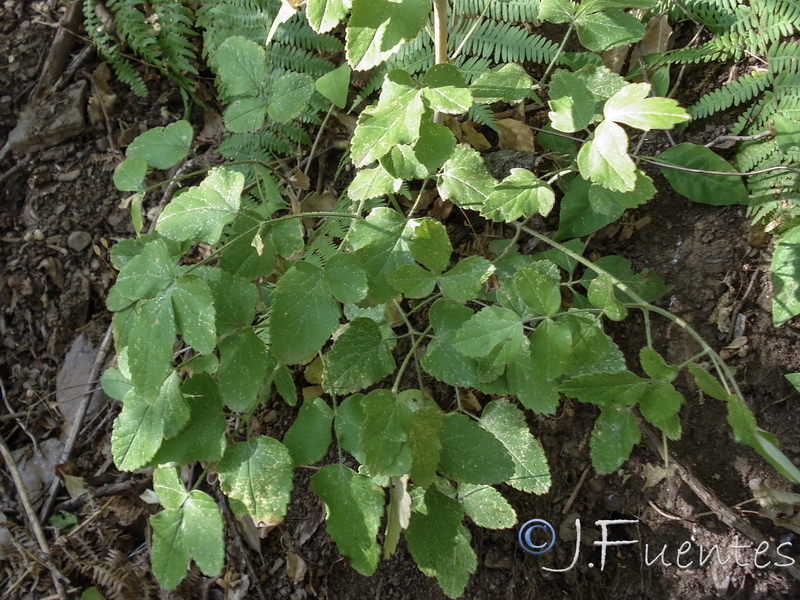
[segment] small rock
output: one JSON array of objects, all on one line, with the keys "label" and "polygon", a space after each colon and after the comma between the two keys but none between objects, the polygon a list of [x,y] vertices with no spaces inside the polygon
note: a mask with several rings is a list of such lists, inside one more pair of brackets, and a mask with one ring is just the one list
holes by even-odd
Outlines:
[{"label": "small rock", "polygon": [[57,95],[44,97],[23,110],[16,127],[9,133],[8,143],[15,154],[22,154],[39,150],[59,144],[65,140],[78,134],[85,130],[84,112],[87,101],[88,84],[87,80],[81,80]]},{"label": "small rock", "polygon": [[67,244],[69,248],[76,252],[80,252],[87,248],[92,241],[92,237],[89,233],[82,231],[75,231],[70,233],[67,240]]}]

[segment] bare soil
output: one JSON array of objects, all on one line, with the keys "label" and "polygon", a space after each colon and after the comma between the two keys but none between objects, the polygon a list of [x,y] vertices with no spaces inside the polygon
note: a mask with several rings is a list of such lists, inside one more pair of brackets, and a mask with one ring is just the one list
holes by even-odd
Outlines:
[{"label": "bare soil", "polygon": [[[117,404],[99,393],[82,427],[75,450],[66,464],[57,464],[70,420],[69,405],[84,389],[99,340],[111,320],[104,301],[114,278],[107,251],[115,241],[132,235],[128,211],[110,179],[126,141],[135,133],[177,119],[182,108],[169,82],[152,77],[150,98],[142,100],[111,80],[116,100],[105,119],[57,145],[22,156],[7,155],[0,165],[0,379],[3,383],[0,430],[38,510],[56,469],[73,494],[76,485],[92,491],[113,484],[109,495],[72,502],[66,489],[57,497],[57,508],[77,516],[77,530],[43,524],[52,558],[41,556],[6,464],[0,471],[0,597],[12,599],[56,598],[47,564],[60,569],[70,599],[95,585],[107,598],[444,599],[434,580],[420,574],[403,544],[372,578],[362,577],[346,564],[325,531],[323,507],[309,489],[310,470],[299,470],[287,520],[261,538],[251,524],[237,522],[226,513],[227,556],[224,573],[211,580],[194,571],[175,593],[160,592],[148,569],[147,516],[156,510],[139,497],[149,485],[148,473],[119,473],[110,458],[109,439]],[[516,529],[489,531],[470,526],[479,565],[463,597],[476,600],[544,598],[619,599],[798,598],[800,585],[787,568],[757,552],[743,534],[721,520],[674,469],[659,477],[664,461],[644,443],[616,475],[597,476],[590,466],[588,440],[595,414],[592,408],[565,399],[556,417],[530,416],[529,423],[547,451],[553,476],[552,492],[539,498],[503,488],[522,522],[542,518],[553,525],[559,537],[552,551],[537,557],[521,550]],[[800,465],[800,398],[782,375],[800,371],[800,323],[796,319],[777,330],[771,325],[770,243],[751,231],[743,208],[697,205],[671,192],[657,173],[652,173],[661,192],[653,201],[623,218],[628,224],[650,222],[640,228],[606,229],[592,238],[589,253],[625,255],[638,268],[650,268],[675,287],[661,304],[693,326],[720,351],[740,340],[726,352],[760,425],[777,436],[788,456]],[[668,449],[705,487],[760,533],[773,550],[780,545],[787,564],[800,558],[800,536],[775,522],[792,514],[760,515],[760,504],[749,501],[765,487],[792,490],[757,454],[732,440],[723,406],[684,380],[678,382],[688,400],[681,413],[685,435]],[[3,0],[0,13],[0,140],[5,140],[25,106],[51,40],[60,2]],[[698,353],[684,333],[662,321],[653,321],[654,346],[675,364]],[[636,315],[611,330],[628,357],[634,357],[645,339],[641,315]],[[276,400],[258,417],[265,431],[280,438],[295,410]],[[601,564],[602,519],[628,521],[608,528],[609,540],[638,542],[608,547],[605,564]],[[99,62],[92,57],[73,77],[88,80]],[[688,131],[691,141],[713,137],[713,131]],[[719,552],[700,566],[700,547],[706,553],[715,545]],[[577,526],[579,519],[581,543],[575,565]],[[198,129],[204,125],[201,112],[191,117]]]}]

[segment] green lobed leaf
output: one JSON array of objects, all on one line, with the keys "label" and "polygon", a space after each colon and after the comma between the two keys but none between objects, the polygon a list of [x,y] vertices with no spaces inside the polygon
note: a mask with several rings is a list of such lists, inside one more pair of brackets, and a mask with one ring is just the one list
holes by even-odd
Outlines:
[{"label": "green lobed leaf", "polygon": [[184,429],[188,422],[190,414],[188,406],[180,390],[180,378],[174,370],[166,379],[154,403],[157,413],[161,415],[161,425],[164,439],[169,439],[174,437]]},{"label": "green lobed leaf", "polygon": [[474,387],[476,380],[476,372],[477,366],[475,360],[457,352],[453,346],[453,339],[461,326],[466,321],[473,315],[473,311],[467,307],[448,299],[437,299],[431,307],[429,317],[436,337],[429,343],[426,352],[421,361],[423,368],[433,377],[450,385],[465,387]]},{"label": "green lobed leaf", "polygon": [[351,73],[350,67],[346,62],[335,69],[317,78],[314,84],[316,91],[330,101],[339,108],[345,108],[349,88]]},{"label": "green lobed leaf", "polygon": [[580,131],[587,127],[591,122],[595,113],[595,98],[580,78],[573,73],[559,68],[553,74],[549,89],[550,99],[548,103],[551,111],[548,115],[554,129],[570,133]]},{"label": "green lobed leaf", "polygon": [[504,529],[512,527],[516,524],[517,520],[516,512],[498,490],[490,486],[486,486],[464,483],[459,485],[458,492],[458,498],[466,514],[477,526],[490,529]]},{"label": "green lobed leaf", "polygon": [[354,394],[345,399],[336,407],[334,425],[337,441],[341,448],[352,455],[359,463],[364,464],[366,460],[363,447],[359,438],[365,418],[361,402],[364,397],[364,394]]},{"label": "green lobed leaf", "polygon": [[331,257],[325,264],[324,268],[325,278],[334,297],[341,302],[350,304],[359,302],[365,298],[368,290],[366,273],[359,260],[354,254],[340,252]]},{"label": "green lobed leaf", "polygon": [[524,303],[529,306],[537,315],[550,316],[558,312],[561,306],[560,274],[558,269],[554,263],[547,261],[536,261],[518,271],[514,277],[514,281],[517,292]]},{"label": "green lobed leaf", "polygon": [[620,10],[612,10],[580,15],[576,21],[576,27],[581,44],[590,51],[600,53],[616,47],[637,42],[643,38],[645,31],[644,26],[638,19]]},{"label": "green lobed leaf", "polygon": [[703,368],[694,363],[690,363],[688,367],[690,372],[694,378],[696,383],[704,393],[716,399],[728,402],[736,398],[733,394],[728,393],[718,381],[716,378]]},{"label": "green lobed leaf", "polygon": [[648,388],[639,401],[639,408],[642,415],[646,420],[660,429],[668,439],[678,440],[681,435],[681,425],[678,413],[684,401],[683,396],[667,381],[657,379],[649,382]]},{"label": "green lobed leaf", "polygon": [[189,411],[188,424],[175,436],[162,442],[156,454],[152,457],[151,464],[158,465],[172,463],[179,465],[186,465],[196,461],[214,462],[222,457],[226,445],[225,434],[227,427],[227,422],[223,413],[223,404],[215,380],[205,374],[198,374],[184,381],[181,387],[181,392]]},{"label": "green lobed leaf", "polygon": [[589,286],[587,296],[589,301],[596,307],[602,309],[604,314],[610,319],[616,321],[623,320],[627,315],[627,311],[623,305],[615,296],[615,288],[609,276],[602,274],[593,278]]},{"label": "green lobed leaf", "polygon": [[131,159],[142,159],[151,167],[161,169],[167,169],[177,164],[185,157],[189,150],[193,134],[192,128],[188,121],[180,120],[163,127],[153,128],[137,136],[126,148],[126,156]]},{"label": "green lobed leaf", "polygon": [[470,256],[461,260],[439,278],[439,285],[444,296],[458,302],[465,303],[476,298],[479,294],[484,282],[495,272],[495,266],[482,256]]},{"label": "green lobed leaf", "polygon": [[272,352],[279,362],[286,364],[298,363],[322,348],[333,332],[339,325],[340,311],[325,280],[323,270],[311,263],[299,261],[295,263],[278,282],[272,295],[272,310],[270,320]]},{"label": "green lobed leaf", "polygon": [[203,278],[211,290],[216,311],[215,318],[215,326],[217,335],[222,336],[236,329],[252,325],[256,313],[255,306],[258,299],[258,292],[255,286],[247,280],[218,268],[206,267],[199,267],[192,272]]},{"label": "green lobed leaf", "polygon": [[[629,260],[619,256],[610,255],[602,257],[595,262],[596,266],[606,271],[631,291],[635,293],[648,302],[652,302],[670,291],[673,287],[667,285],[657,274],[647,268],[643,269],[640,273],[635,273]],[[596,275],[590,268],[581,279],[581,283],[586,286],[595,279]],[[617,289],[616,293],[621,302],[635,302],[625,291]]]},{"label": "green lobed leaf", "polygon": [[655,379],[660,379],[669,382],[673,381],[677,375],[679,370],[678,365],[669,365],[662,356],[651,347],[643,347],[639,352],[639,359],[643,369],[647,375]]},{"label": "green lobed leaf", "polygon": [[380,64],[395,53],[405,42],[415,38],[428,19],[432,6],[425,0],[352,0],[351,14],[347,27],[346,55],[349,63],[354,70],[368,70]]},{"label": "green lobed leaf", "polygon": [[628,153],[628,139],[626,133],[619,125],[606,119],[599,124],[595,130],[594,137],[591,141],[584,144],[578,154],[578,165],[582,177],[611,190],[622,192],[628,192],[635,189],[636,179],[636,168]]},{"label": "green lobed leaf", "polygon": [[522,323],[519,316],[512,311],[501,307],[489,306],[483,308],[464,323],[453,338],[453,345],[459,353],[472,358],[486,357],[495,347],[500,346],[504,356],[510,358],[514,357],[522,345],[524,337]]},{"label": "green lobed leaf", "polygon": [[472,104],[472,93],[468,87],[458,67],[450,64],[436,64],[425,73],[422,82],[425,86],[422,90],[422,96],[427,102],[430,108],[436,111],[448,114],[465,114]]},{"label": "green lobed leaf", "polygon": [[423,218],[417,222],[409,242],[409,249],[414,259],[435,273],[440,274],[447,268],[452,252],[452,246],[445,227],[442,223],[431,218]]},{"label": "green lobed leaf", "polygon": [[378,325],[370,318],[357,318],[343,328],[326,357],[323,379],[323,388],[329,393],[345,395],[366,388],[394,372],[396,365],[391,352],[383,338]]},{"label": "green lobed leaf", "polygon": [[223,338],[219,344],[220,365],[217,376],[221,395],[225,403],[231,410],[246,413],[251,411],[257,406],[259,395],[263,388],[266,376],[265,367],[267,355],[264,343],[255,333],[252,328],[245,328]]},{"label": "green lobed leaf", "polygon": [[347,15],[350,4],[347,0],[307,0],[306,7],[306,14],[309,24],[316,33],[325,33],[336,27],[344,18]]},{"label": "green lobed leaf", "polygon": [[244,96],[235,99],[226,108],[223,114],[223,119],[226,129],[232,133],[245,133],[257,131],[263,126],[267,110],[267,107],[261,99],[253,96]]},{"label": "green lobed leaf", "polygon": [[800,392],[800,373],[792,373],[790,374],[785,374],[785,378],[791,383],[798,392]]},{"label": "green lobed leaf", "polygon": [[570,328],[572,340],[572,350],[566,372],[570,376],[585,374],[601,371],[615,373],[626,369],[624,356],[617,345],[603,332],[602,321],[599,317],[588,316],[574,313],[558,318],[558,322],[567,324]]},{"label": "green lobed leaf", "polygon": [[380,547],[376,540],[384,506],[384,493],[367,477],[357,474],[343,465],[324,465],[311,478],[311,489],[326,505],[326,529],[340,551],[348,559],[351,566],[362,575],[369,576],[375,572],[380,555]]},{"label": "green lobed leaf", "polygon": [[293,485],[293,462],[288,450],[277,440],[262,435],[229,446],[216,468],[219,478],[221,488],[227,496],[242,503],[246,508],[253,521],[267,525],[274,525],[283,521]]},{"label": "green lobed leaf", "polygon": [[514,476],[507,482],[513,487],[522,491],[538,494],[543,494],[550,490],[551,479],[546,456],[540,442],[530,433],[523,412],[515,405],[504,399],[499,399],[488,403],[481,414],[480,425],[495,436],[504,445],[514,464]]},{"label": "green lobed leaf", "polygon": [[800,227],[795,227],[782,236],[776,243],[770,267],[770,271],[773,288],[772,310],[774,327],[777,327],[785,323],[800,313]]},{"label": "green lobed leaf", "polygon": [[409,249],[409,241],[415,225],[414,219],[407,221],[402,214],[387,208],[376,208],[362,221],[357,222],[353,228],[349,237],[349,242],[354,253],[360,259],[366,273],[369,285],[370,295],[376,303],[386,303],[395,296],[396,292],[387,280],[387,276],[403,265],[413,263],[413,258]]},{"label": "green lobed leaf", "polygon": [[417,410],[412,414],[411,426],[408,436],[408,443],[411,451],[412,461],[410,476],[414,483],[420,487],[427,488],[434,482],[440,459],[441,445],[438,434],[443,424],[444,414],[437,406],[428,406]]},{"label": "green lobed leaf", "polygon": [[115,420],[112,431],[111,448],[115,464],[119,470],[135,470],[146,465],[158,450],[163,438],[162,412],[165,404],[149,404],[132,389],[124,398],[122,410]]},{"label": "green lobed leaf", "polygon": [[635,404],[647,391],[649,382],[628,371],[612,372],[598,372],[579,375],[568,380],[561,384],[560,388],[561,392],[570,397],[575,398],[582,402],[595,404],[603,408],[619,405],[628,406]]},{"label": "green lobed leaf", "polygon": [[637,168],[635,186],[633,190],[628,192],[615,191],[596,184],[591,184],[588,190],[588,197],[591,210],[600,215],[609,215],[619,213],[619,208],[635,208],[653,198],[656,192],[652,179]]},{"label": "green lobed leaf", "polygon": [[151,402],[158,394],[164,381],[171,371],[172,357],[176,331],[170,291],[165,291],[154,298],[141,301],[137,304],[138,313],[133,318],[129,335],[129,359],[133,386],[141,397]]},{"label": "green lobed leaf", "polygon": [[482,207],[495,185],[495,180],[489,173],[481,157],[471,146],[464,144],[458,144],[455,149],[452,156],[443,165],[438,175],[437,186],[440,195],[443,199],[450,200],[458,206],[478,210]]},{"label": "green lobed leaf", "polygon": [[679,107],[677,101],[669,98],[653,97],[647,97],[650,91],[650,85],[645,83],[628,84],[608,100],[604,106],[604,115],[606,119],[631,126],[646,131],[653,129],[670,129],[680,123],[688,121],[690,117],[686,110]]},{"label": "green lobed leaf", "polygon": [[197,352],[201,354],[210,354],[214,349],[216,345],[215,312],[212,294],[207,284],[199,277],[195,275],[184,275],[178,278],[171,294],[172,304],[175,315],[178,330],[182,335],[185,341]]},{"label": "green lobed leaf", "polygon": [[[678,193],[696,202],[718,206],[722,205],[747,204],[749,200],[749,195],[741,177],[729,175],[719,175],[697,172],[689,172],[667,167],[659,167],[665,178]],[[723,158],[707,147],[685,142],[670,148],[656,157],[661,162],[691,169],[729,173],[736,173],[735,169]]]},{"label": "green lobed leaf", "polygon": [[388,278],[390,285],[400,292],[407,298],[423,298],[429,296],[435,287],[436,282],[436,278],[431,272],[416,264],[405,265],[394,271]]},{"label": "green lobed leaf", "polygon": [[[275,253],[269,237],[265,239],[265,235],[270,229],[265,225],[258,225],[255,214],[248,211],[235,218],[227,232],[227,240],[222,250],[219,263],[220,268],[232,274],[251,280],[269,276],[275,267]],[[262,248],[260,254],[255,246]]]},{"label": "green lobed leaf", "polygon": [[244,183],[244,175],[238,171],[222,167],[216,167],[210,170],[206,178],[199,186],[191,188],[173,199],[161,213],[155,230],[167,238],[180,241],[189,240],[215,244],[219,241],[224,226],[234,220],[240,203],[240,197]]},{"label": "green lobed leaf", "polygon": [[309,75],[290,71],[281,76],[273,85],[270,91],[267,113],[272,120],[280,123],[284,123],[297,118],[307,109],[309,100],[314,92],[314,81]]},{"label": "green lobed leaf", "polygon": [[242,36],[231,36],[226,39],[213,54],[211,58],[211,64],[215,69],[220,87],[230,96],[257,95],[265,78],[266,52],[262,46]]},{"label": "green lobed leaf", "polygon": [[625,211],[625,207],[613,202],[597,203],[593,206],[590,201],[589,193],[592,188],[599,187],[578,176],[571,181],[566,193],[560,203],[559,227],[554,239],[561,240],[588,235],[617,220]]},{"label": "green lobed leaf", "polygon": [[295,466],[309,465],[320,461],[327,453],[332,440],[331,429],[333,418],[333,412],[326,402],[317,396],[305,400],[299,410],[297,417],[284,435],[283,444],[287,448]]},{"label": "green lobed leaf", "polygon": [[550,186],[526,169],[512,168],[510,174],[492,190],[484,205],[480,210],[482,216],[497,221],[511,222],[522,217],[526,219],[537,213],[546,217],[555,205],[555,194]]},{"label": "green lobed leaf", "polygon": [[507,376],[510,390],[518,399],[524,407],[537,413],[549,415],[555,414],[559,404],[560,398],[556,381],[547,378],[545,370],[540,368],[537,363],[547,362],[546,356],[539,360],[533,360],[538,357],[536,348],[531,345],[530,349],[523,348],[515,360],[509,363],[507,370]]},{"label": "green lobed leaf", "polygon": [[110,311],[119,311],[139,300],[145,298],[151,298],[166,288],[175,279],[175,261],[163,240],[157,238],[144,244],[140,253],[127,260],[122,267],[114,285],[109,291],[106,304]]},{"label": "green lobed leaf", "polygon": [[402,464],[410,460],[410,449],[407,444],[412,418],[412,411],[408,404],[399,400],[390,390],[378,389],[372,391],[361,400],[361,407],[366,418],[360,436],[360,441],[365,453],[367,467],[371,473],[398,476],[405,474],[410,464]]},{"label": "green lobed leaf", "polygon": [[445,477],[460,482],[480,484],[493,484],[509,481],[513,478],[516,469],[508,450],[494,435],[463,414],[450,413],[445,416],[443,425],[439,433],[441,447],[439,471]]},{"label": "green lobed leaf", "polygon": [[[111,368],[107,368],[103,373],[101,379],[101,387],[104,393],[110,397],[121,402],[127,393],[133,388],[128,376],[127,378],[121,369]],[[127,349],[123,349],[123,353],[127,354]]]},{"label": "green lobed leaf", "polygon": [[117,166],[113,175],[113,181],[116,188],[121,191],[127,191],[138,192],[144,189],[143,181],[146,175],[148,167],[147,161],[143,158],[139,157],[128,157]]},{"label": "green lobed leaf", "polygon": [[538,17],[542,20],[557,24],[562,23],[569,23],[574,21],[578,13],[578,4],[569,0],[541,0]]},{"label": "green lobed leaf", "polygon": [[545,378],[553,380],[565,373],[572,350],[572,337],[570,329],[566,324],[548,319],[539,323],[529,339],[531,347],[531,357],[533,368],[542,373]]},{"label": "green lobed leaf", "polygon": [[634,415],[628,406],[611,405],[603,408],[595,423],[590,440],[590,453],[593,465],[598,474],[607,474],[616,471],[628,458],[632,449],[640,440],[640,431]]},{"label": "green lobed leaf", "polygon": [[773,124],[773,128],[775,132],[775,140],[778,147],[782,152],[787,153],[800,149],[800,122],[789,118],[781,114],[776,113],[772,115]]},{"label": "green lobed leaf", "polygon": [[364,109],[359,117],[356,128],[351,140],[351,159],[356,167],[364,167],[379,159],[398,144],[410,144],[415,142],[419,135],[420,123],[424,110],[420,91],[409,75],[403,70],[393,70],[385,76],[380,96],[377,104]]},{"label": "green lobed leaf", "polygon": [[456,146],[456,140],[454,135],[447,127],[430,122],[423,122],[420,127],[419,137],[413,147],[415,157],[425,169],[425,178],[438,170],[452,154]]},{"label": "green lobed leaf", "polygon": [[462,524],[463,514],[462,509],[458,502],[431,488],[425,493],[426,512],[413,512],[406,536],[409,550],[418,566],[424,573],[435,576],[444,593],[452,599],[462,596],[470,576],[477,568],[477,559],[470,545],[470,536],[468,531]]},{"label": "green lobed leaf", "polygon": [[532,80],[521,66],[515,63],[510,63],[496,67],[490,71],[483,72],[469,87],[472,93],[473,101],[478,103],[489,104],[501,101],[516,105],[532,95]]},{"label": "green lobed leaf", "polygon": [[358,172],[347,189],[347,193],[349,198],[354,201],[367,200],[384,196],[395,193],[399,190],[402,180],[395,177],[391,174],[380,164],[370,168],[362,169]]},{"label": "green lobed leaf", "polygon": [[[623,77],[607,68],[600,60],[598,64],[587,64],[574,73],[577,77],[581,79],[588,89],[595,97],[599,101],[606,100],[612,96],[625,86],[627,82]],[[587,55],[595,57],[598,55],[592,54]]]},{"label": "green lobed leaf", "polygon": [[224,561],[224,548],[222,516],[216,503],[210,496],[198,490],[185,494],[185,498],[179,508],[169,508],[149,518],[152,533],[151,561],[153,573],[159,583],[167,590],[175,589],[186,575],[190,558],[194,560],[202,572],[208,576],[215,577],[221,572]]}]

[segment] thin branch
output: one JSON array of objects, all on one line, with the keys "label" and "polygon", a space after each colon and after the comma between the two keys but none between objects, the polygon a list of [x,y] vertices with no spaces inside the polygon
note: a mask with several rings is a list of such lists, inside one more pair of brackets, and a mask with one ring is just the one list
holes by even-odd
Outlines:
[{"label": "thin branch", "polygon": [[58,570],[50,557],[50,549],[39,521],[36,517],[35,510],[32,505],[18,469],[11,453],[1,435],[0,438],[0,451],[13,480],[26,517],[41,551],[46,558],[45,563],[50,572],[58,597],[62,600],[67,600],[67,595],[61,583],[61,579],[67,580]]}]

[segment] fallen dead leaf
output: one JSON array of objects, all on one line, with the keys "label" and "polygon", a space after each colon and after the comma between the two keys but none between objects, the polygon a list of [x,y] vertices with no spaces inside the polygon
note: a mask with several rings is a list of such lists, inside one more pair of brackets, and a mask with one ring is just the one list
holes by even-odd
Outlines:
[{"label": "fallen dead leaf", "polygon": [[631,46],[623,45],[604,52],[602,55],[603,62],[608,69],[615,73],[620,74],[623,69]]},{"label": "fallen dead leaf", "polygon": [[306,563],[301,556],[293,552],[288,552],[286,556],[286,570],[287,574],[292,580],[296,584],[300,583],[304,578],[308,570]]},{"label": "fallen dead leaf", "polygon": [[475,124],[469,121],[467,121],[461,124],[461,128],[464,134],[463,136],[464,140],[476,150],[480,152],[490,149],[492,146],[484,135],[478,132],[475,128]]},{"label": "fallen dead leaf", "polygon": [[654,17],[648,21],[645,27],[645,35],[636,47],[641,56],[657,53],[661,54],[669,50],[669,44],[673,31],[668,21],[668,17],[665,13]]},{"label": "fallen dead leaf", "polygon": [[498,147],[501,149],[511,149],[526,152],[535,152],[534,134],[532,129],[524,123],[515,119],[501,119],[494,122],[500,129]]}]

